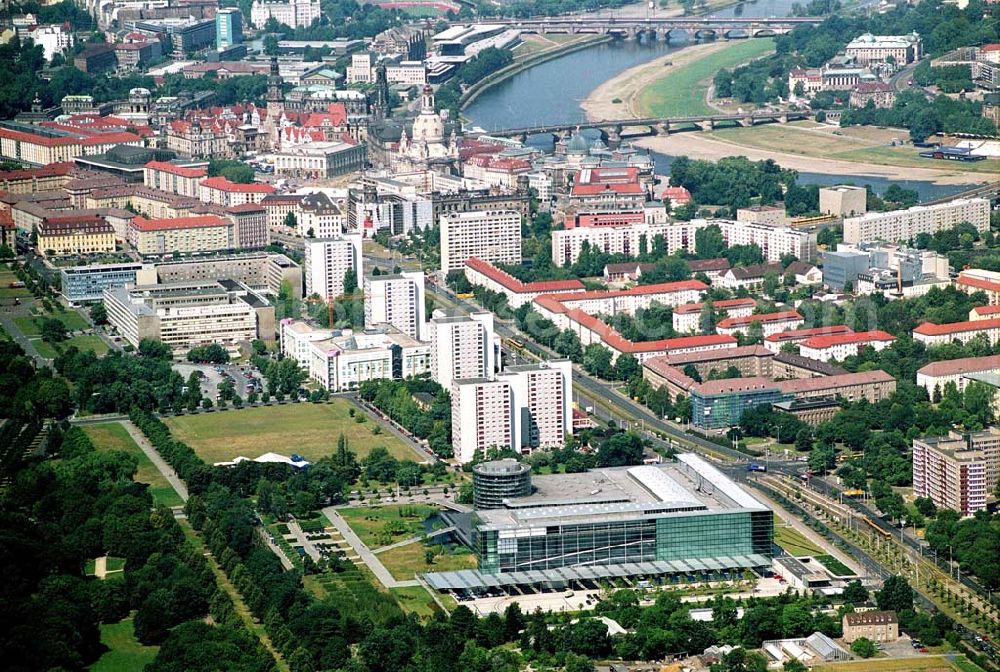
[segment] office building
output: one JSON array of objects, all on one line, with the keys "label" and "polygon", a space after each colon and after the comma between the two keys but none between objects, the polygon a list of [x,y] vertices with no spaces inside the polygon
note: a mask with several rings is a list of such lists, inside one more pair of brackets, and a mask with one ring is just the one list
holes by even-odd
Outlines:
[{"label": "office building", "polygon": [[129,23],[131,29],[140,33],[154,37],[171,43],[175,55],[185,55],[202,49],[214,47],[216,42],[216,21],[212,18],[201,19],[190,16],[140,20]]},{"label": "office building", "polygon": [[680,454],[676,462],[630,467],[596,469],[581,473],[533,476],[533,494],[505,499],[501,508],[476,510],[471,517],[449,519],[459,524],[458,535],[476,551],[479,569],[425,575],[431,588],[477,590],[502,586],[543,586],[561,589],[614,577],[678,577],[690,580],[721,580],[741,577],[746,570],[767,568],[772,562],[773,512],[708,462],[692,454]]},{"label": "office building", "polygon": [[987,501],[997,484],[1000,471],[1000,429],[991,427],[982,431],[964,434],[953,431],[943,437],[930,437],[914,440],[912,445],[913,465],[913,490],[915,496],[930,498],[939,508],[949,508],[967,517],[986,508]]},{"label": "office building", "polygon": [[163,255],[177,252],[186,253],[222,251],[234,248],[233,225],[231,220],[215,215],[201,215],[166,219],[149,219],[137,216],[131,221],[126,236],[128,241],[136,251],[143,255]]},{"label": "office building", "polygon": [[243,42],[242,25],[242,14],[239,9],[231,7],[225,7],[217,10],[215,18],[216,20],[216,47],[219,49],[225,49]]},{"label": "office building", "polygon": [[819,188],[819,211],[839,217],[852,217],[867,213],[867,188],[850,185],[837,185],[835,186]]},{"label": "office building", "polygon": [[417,271],[391,275],[369,276],[364,279],[364,291],[365,327],[370,328],[381,323],[390,324],[411,337],[421,341],[425,340],[426,323],[425,290],[425,280],[423,271]]},{"label": "office building", "polygon": [[239,282],[224,280],[107,288],[104,293],[104,302],[109,322],[127,343],[137,348],[141,340],[159,340],[177,352],[184,352],[195,346],[217,344],[230,347],[257,339],[272,343],[275,335],[274,307],[262,296]]},{"label": "office building", "polygon": [[355,283],[362,279],[362,242],[360,234],[346,234],[338,238],[309,239],[305,241],[304,263],[305,283],[305,296],[317,295],[326,301],[345,295],[344,279],[348,271],[353,271]]},{"label": "office building", "polygon": [[513,450],[515,445],[513,399],[510,383],[506,380],[491,380],[484,378],[453,379],[450,387],[452,410],[452,442],[455,458],[461,463],[468,463],[479,457],[485,456],[490,449]]},{"label": "office building", "polygon": [[572,363],[568,360],[554,360],[546,362],[505,367],[497,376],[497,380],[508,382],[512,395],[512,448],[516,451],[526,454],[538,449],[549,450],[561,448],[567,436],[572,434]]},{"label": "office building", "polygon": [[789,226],[790,220],[783,207],[768,205],[755,205],[737,209],[736,221],[773,227],[778,227]]},{"label": "office building", "polygon": [[431,344],[431,377],[445,389],[450,389],[454,379],[490,379],[496,371],[499,347],[499,340],[494,331],[494,317],[492,313],[485,311],[459,316],[450,316],[437,310],[427,326]]},{"label": "office building", "polygon": [[251,252],[239,254],[176,259],[143,265],[136,279],[136,284],[145,285],[185,282],[231,280],[247,285],[251,290],[277,296],[285,286],[289,296],[296,299],[302,297],[302,268],[285,255],[265,252]]},{"label": "office building", "polygon": [[521,214],[513,209],[492,211],[453,212],[440,217],[440,247],[441,270],[446,273],[463,268],[467,260],[474,257],[490,262],[516,265],[521,263]]},{"label": "office building", "polygon": [[196,162],[189,164],[178,164],[160,161],[153,161],[146,164],[143,169],[143,183],[146,187],[168,193],[197,199],[201,199],[201,183],[207,176],[207,164],[203,162]]},{"label": "office building", "polygon": [[532,492],[531,467],[512,458],[507,458],[501,460],[482,462],[473,467],[473,480],[474,508],[479,509],[491,509],[502,508],[506,499],[530,496]]},{"label": "office building", "polygon": [[274,155],[275,175],[317,179],[330,178],[360,170],[364,167],[367,151],[366,145],[352,142],[334,141],[328,142],[317,141],[303,144],[287,146]]},{"label": "office building", "polygon": [[844,243],[855,243],[868,240],[880,240],[888,242],[906,242],[915,239],[920,233],[933,234],[938,231],[953,228],[964,221],[970,223],[980,232],[989,231],[990,204],[988,199],[980,198],[971,198],[930,205],[918,205],[905,210],[899,210],[884,212],[871,212],[855,217],[849,217],[844,220]]},{"label": "office building", "polygon": [[335,330],[315,327],[300,321],[285,318],[280,325],[281,352],[287,357],[293,358],[307,373],[309,377],[331,392],[354,390],[367,381],[386,379],[403,379],[427,374],[430,369],[430,347],[387,325],[365,331]]},{"label": "office building", "polygon": [[643,206],[649,195],[640,183],[638,168],[631,167],[623,168],[584,168],[577,173],[570,191],[568,207],[571,212],[615,212],[642,211]]},{"label": "office building", "polygon": [[251,23],[258,29],[262,29],[270,18],[274,18],[277,22],[293,28],[304,28],[308,27],[321,16],[321,8],[319,0],[254,0],[251,9]]},{"label": "office building", "polygon": [[122,287],[126,285],[135,283],[137,274],[143,266],[141,263],[128,262],[123,263],[65,267],[60,269],[60,291],[64,298],[71,304],[76,304],[102,300],[105,289],[112,287]]},{"label": "office building", "polygon": [[833,251],[828,251],[823,253],[823,283],[832,291],[842,291],[848,288],[852,290],[856,286],[859,275],[868,271],[870,254],[852,249]]}]

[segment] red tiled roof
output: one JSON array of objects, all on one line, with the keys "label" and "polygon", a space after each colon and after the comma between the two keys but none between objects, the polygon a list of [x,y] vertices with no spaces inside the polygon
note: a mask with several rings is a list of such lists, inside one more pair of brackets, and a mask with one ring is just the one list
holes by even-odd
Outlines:
[{"label": "red tiled roof", "polygon": [[152,161],[146,164],[144,168],[165,172],[187,178],[198,178],[207,176],[207,168],[196,168],[180,166],[169,162]]},{"label": "red tiled roof", "polygon": [[960,273],[958,277],[955,281],[956,284],[963,284],[978,289],[995,292],[1000,292],[1000,282],[992,281],[970,276]]},{"label": "red tiled roof", "polygon": [[916,327],[913,331],[914,334],[929,336],[945,335],[968,332],[981,331],[985,331],[991,329],[1000,328],[1000,319],[992,319],[988,320],[966,321],[943,324],[937,324],[926,322]]},{"label": "red tiled roof", "polygon": [[600,183],[595,184],[574,184],[571,192],[571,196],[594,195],[606,192],[613,192],[621,194],[642,194],[644,189],[637,183],[612,184]]},{"label": "red tiled roof", "polygon": [[716,258],[718,259],[696,260],[689,261],[689,266],[692,273],[716,271],[724,271],[729,269],[730,265],[728,260],[724,258]]},{"label": "red tiled roof", "polygon": [[878,330],[851,333],[812,337],[804,341],[801,345],[805,347],[816,349],[822,349],[844,344],[859,343],[857,344],[879,341],[892,341],[896,340],[894,336],[884,331]]},{"label": "red tiled roof", "polygon": [[133,227],[141,231],[153,231],[186,228],[198,228],[224,226],[230,226],[230,221],[216,215],[203,215],[199,216],[159,219],[147,219],[143,217],[136,217],[133,221]]},{"label": "red tiled roof", "polygon": [[265,193],[269,194],[274,193],[275,189],[272,185],[256,183],[247,184],[231,182],[224,177],[217,176],[208,178],[202,181],[201,185],[211,189],[215,189],[231,193]]},{"label": "red tiled roof", "polygon": [[263,205],[254,203],[247,203],[228,207],[225,211],[236,213],[259,212],[263,212],[266,210]]},{"label": "red tiled roof", "polygon": [[769,323],[796,320],[801,320],[804,318],[796,310],[764,314],[756,314],[744,317],[738,317],[726,318],[718,322],[717,328],[726,329],[744,325],[749,325],[754,322]]},{"label": "red tiled roof", "polygon": [[71,162],[57,162],[42,167],[30,169],[5,171],[0,171],[0,181],[38,178],[69,175],[75,168],[75,163]]},{"label": "red tiled roof", "polygon": [[[754,307],[757,305],[755,299],[751,298],[740,298],[738,299],[722,300],[713,302],[713,309],[723,311],[731,309],[747,307]],[[705,304],[703,303],[691,303],[678,306],[673,309],[674,314],[683,314],[696,313],[701,311]]]},{"label": "red tiled roof", "polygon": [[785,331],[768,336],[764,339],[770,342],[782,342],[804,340],[817,336],[853,333],[853,329],[846,325],[833,325],[828,326]]},{"label": "red tiled roof", "polygon": [[1000,305],[990,305],[986,306],[977,306],[972,309],[978,315],[994,315],[1000,313]]},{"label": "red tiled roof", "polygon": [[697,280],[680,281],[647,285],[640,285],[629,289],[615,290],[596,290],[576,292],[569,294],[557,294],[552,297],[560,301],[576,301],[629,296],[638,296],[652,294],[670,293],[693,290],[701,292],[707,290],[708,286]]},{"label": "red tiled roof", "polygon": [[18,131],[0,127],[0,137],[38,145],[51,147],[77,145],[86,146],[106,144],[121,144],[142,140],[139,136],[129,132],[103,133],[86,137],[81,137],[85,133],[55,137],[49,137],[27,132]]},{"label": "red tiled roof", "polygon": [[514,293],[553,292],[580,290],[584,289],[584,285],[577,279],[525,283],[512,276],[486,261],[473,257],[466,261],[466,266],[486,276]]}]

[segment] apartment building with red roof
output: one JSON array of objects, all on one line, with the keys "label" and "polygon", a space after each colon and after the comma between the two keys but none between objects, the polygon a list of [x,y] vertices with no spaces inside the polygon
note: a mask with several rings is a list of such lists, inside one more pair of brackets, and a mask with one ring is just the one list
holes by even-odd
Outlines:
[{"label": "apartment building with red roof", "polygon": [[471,283],[505,295],[510,306],[515,309],[534,300],[538,295],[574,292],[583,292],[586,287],[577,279],[525,283],[486,261],[473,257],[466,261],[464,269],[465,278]]},{"label": "apartment building with red roof", "polygon": [[918,386],[926,387],[929,396],[933,398],[936,389],[938,393],[943,393],[945,386],[949,383],[953,383],[959,392],[963,392],[969,381],[966,374],[982,374],[987,373],[1000,374],[1000,354],[980,357],[972,357],[932,362],[917,370],[916,382]]},{"label": "apartment building with red roof", "polygon": [[145,186],[165,192],[193,198],[201,198],[200,182],[207,177],[207,163],[202,162],[192,165],[185,165],[159,161],[153,161],[146,164],[143,171],[143,182]]},{"label": "apartment building with red roof", "polygon": [[780,352],[783,346],[787,343],[793,343],[797,344],[810,338],[817,336],[825,336],[855,333],[853,329],[846,325],[831,325],[826,326],[785,331],[769,335],[764,338],[763,346],[775,353]]},{"label": "apartment building with red roof", "polygon": [[[672,314],[673,328],[677,333],[696,333],[700,332],[701,313],[705,304],[700,302],[696,302],[675,306]],[[731,318],[750,317],[758,304],[754,298],[742,298],[716,301],[712,303],[712,307],[715,312]]]},{"label": "apartment building with red roof", "polygon": [[275,188],[267,184],[254,183],[246,184],[233,182],[224,177],[216,176],[202,180],[200,184],[200,197],[202,201],[228,207],[250,203],[259,204],[266,196],[275,193]]},{"label": "apartment building with red roof", "polygon": [[815,336],[805,340],[799,346],[799,355],[821,361],[841,361],[850,356],[859,355],[866,347],[873,347],[877,352],[890,346],[897,338],[881,329],[861,332],[819,336]]},{"label": "apartment building with red roof", "polygon": [[804,322],[803,316],[794,310],[762,314],[755,314],[739,317],[728,317],[716,323],[716,333],[734,336],[738,333],[745,333],[753,323],[760,323],[763,337],[789,330],[801,326]]},{"label": "apartment building with red roof", "polygon": [[995,345],[1000,339],[1000,319],[984,319],[986,320],[967,321],[943,324],[937,324],[926,322],[913,329],[912,333],[913,339],[924,343],[928,346],[934,346],[946,344],[956,341],[966,343],[980,336],[984,337],[991,345]]}]

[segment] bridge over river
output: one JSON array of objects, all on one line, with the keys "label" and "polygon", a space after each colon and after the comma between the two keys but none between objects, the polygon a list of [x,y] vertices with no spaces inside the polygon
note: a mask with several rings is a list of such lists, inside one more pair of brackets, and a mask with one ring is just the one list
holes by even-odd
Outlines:
[{"label": "bridge over river", "polygon": [[697,39],[769,37],[787,33],[801,25],[816,25],[822,22],[823,17],[694,17],[638,18],[564,17],[557,16],[510,20],[494,23],[518,29],[525,33],[617,35],[634,39],[641,35],[653,39],[658,38],[668,40],[673,32],[683,32]]}]

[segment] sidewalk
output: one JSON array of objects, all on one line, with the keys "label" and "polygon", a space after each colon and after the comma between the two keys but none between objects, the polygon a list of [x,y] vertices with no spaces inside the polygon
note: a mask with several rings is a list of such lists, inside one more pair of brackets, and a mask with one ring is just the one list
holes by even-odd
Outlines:
[{"label": "sidewalk", "polygon": [[328,507],[321,510],[361,559],[369,568],[383,585],[387,589],[406,587],[416,587],[421,585],[419,581],[415,579],[401,581],[394,578],[388,570],[370,549],[361,540],[354,532],[334,507]]}]

